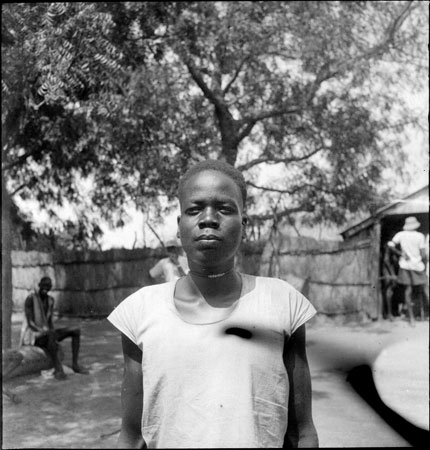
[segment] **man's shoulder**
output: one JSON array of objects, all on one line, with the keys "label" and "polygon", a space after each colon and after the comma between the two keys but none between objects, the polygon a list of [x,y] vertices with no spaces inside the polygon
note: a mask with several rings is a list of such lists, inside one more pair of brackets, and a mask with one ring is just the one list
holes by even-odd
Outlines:
[{"label": "man's shoulder", "polygon": [[307,320],[315,314],[316,310],[308,299],[299,289],[302,289],[307,280],[303,280],[301,288],[297,288],[288,281],[278,278],[257,276],[256,280],[258,288],[257,293],[257,297],[261,299],[265,306],[265,310],[269,310],[284,320],[289,317],[295,317],[299,319],[307,316]]},{"label": "man's shoulder", "polygon": [[[143,317],[147,317],[157,311],[165,305],[167,296],[169,295],[169,282],[160,284],[145,286],[136,291],[125,298],[116,306],[110,316],[110,318],[118,316],[125,315],[133,320]],[[173,286],[170,286],[170,292],[173,292]]]},{"label": "man's shoulder", "polygon": [[140,302],[148,300],[149,301],[154,301],[155,297],[159,297],[165,295],[172,290],[172,281],[163,283],[145,286],[139,289],[124,299],[124,301],[131,302]]},{"label": "man's shoulder", "polygon": [[425,238],[423,233],[420,232],[415,230],[404,230],[398,233],[399,234],[405,239],[414,240],[423,240],[423,242]]},{"label": "man's shoulder", "polygon": [[[36,300],[40,300],[40,297],[38,293],[36,292],[32,292],[26,297],[25,302],[28,303],[33,303],[35,299]],[[55,298],[50,295],[48,295],[47,297],[48,299],[48,303],[50,304],[54,304],[55,302]]]},{"label": "man's shoulder", "polygon": [[260,289],[269,292],[269,288],[271,292],[278,293],[282,293],[284,294],[292,292],[298,292],[296,288],[291,284],[287,281],[279,278],[274,277],[260,276],[254,276]]},{"label": "man's shoulder", "polygon": [[165,266],[169,265],[173,264],[170,258],[169,257],[165,257],[158,261],[158,264],[157,262],[156,266],[161,267],[167,267]]},{"label": "man's shoulder", "polygon": [[25,304],[27,306],[32,306],[34,301],[34,296],[35,294],[33,293],[30,293],[30,295],[29,293],[25,299],[24,305]]},{"label": "man's shoulder", "polygon": [[37,293],[38,292],[31,292],[26,298],[26,302],[33,302],[36,298],[36,301],[39,297]]}]

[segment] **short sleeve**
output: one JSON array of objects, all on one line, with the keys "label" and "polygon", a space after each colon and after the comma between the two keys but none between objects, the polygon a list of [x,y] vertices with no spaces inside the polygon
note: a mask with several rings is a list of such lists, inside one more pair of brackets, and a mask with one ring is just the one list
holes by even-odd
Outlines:
[{"label": "short sleeve", "polygon": [[396,233],[391,240],[394,244],[399,244],[400,242],[400,234],[398,233]]},{"label": "short sleeve", "polygon": [[290,315],[290,329],[292,334],[302,325],[308,321],[314,316],[316,315],[317,311],[307,298],[303,296],[300,292],[294,289],[291,294]]},{"label": "short sleeve", "polygon": [[291,336],[299,327],[311,319],[317,312],[311,302],[289,283],[287,281],[274,278],[265,278],[271,287],[271,296],[273,304],[277,313],[278,321],[280,327],[287,336]]},{"label": "short sleeve", "polygon": [[107,318],[118,330],[129,338],[133,342],[137,345],[137,319],[138,315],[136,298],[136,294],[134,294],[122,301],[112,312]]}]

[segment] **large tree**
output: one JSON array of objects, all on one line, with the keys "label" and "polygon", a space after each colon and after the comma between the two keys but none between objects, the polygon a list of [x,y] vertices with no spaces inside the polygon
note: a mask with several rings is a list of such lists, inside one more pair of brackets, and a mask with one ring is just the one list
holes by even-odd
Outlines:
[{"label": "large tree", "polygon": [[[119,217],[129,199],[142,209],[157,201],[158,194],[174,195],[178,176],[191,162],[207,157],[222,158],[242,169],[250,187],[250,212],[254,220],[286,217],[303,210],[314,220],[343,221],[346,213],[357,211],[381,199],[380,179],[386,166],[401,169],[407,155],[402,151],[400,136],[406,126],[417,122],[419,115],[402,102],[399,92],[406,83],[411,91],[426,82],[428,10],[426,2],[294,1],[284,2],[132,2],[3,4],[2,9],[3,168],[13,195],[37,198],[46,209],[65,200],[85,205],[81,219],[83,223],[91,209],[107,218]],[[274,165],[286,168],[280,179],[259,182],[260,168]],[[92,178],[93,188],[83,203],[79,188],[82,178]],[[99,230],[89,227],[89,234]]]},{"label": "large tree", "polygon": [[[421,112],[407,107],[399,94],[406,84],[411,92],[420,90],[428,82],[428,2],[414,1],[314,1],[266,2],[150,2],[2,3],[2,208],[14,197],[33,198],[54,215],[53,205],[60,205],[66,200],[81,207],[76,232],[81,241],[94,242],[100,230],[91,217],[119,220],[129,200],[142,210],[157,206],[160,193],[173,198],[179,174],[192,162],[207,157],[224,159],[242,169],[250,188],[249,210],[254,224],[259,220],[290,218],[297,212],[305,212],[311,220],[342,222],[347,214],[379,203],[382,193],[380,183],[386,166],[400,172],[406,156],[401,147],[401,137],[407,126],[417,124]],[[3,315],[4,345],[10,345],[11,284],[8,212],[3,209],[2,260],[8,280],[3,280]],[[92,188],[83,193],[81,187],[84,180],[90,180]],[[276,179],[271,166],[285,168]],[[262,180],[259,174],[268,170],[269,176]]]}]

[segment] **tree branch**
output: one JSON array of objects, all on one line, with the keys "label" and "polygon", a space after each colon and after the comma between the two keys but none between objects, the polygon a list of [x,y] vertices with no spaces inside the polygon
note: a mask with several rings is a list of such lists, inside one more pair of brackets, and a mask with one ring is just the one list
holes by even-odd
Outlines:
[{"label": "tree branch", "polygon": [[290,108],[284,107],[286,108],[278,108],[267,111],[259,112],[246,117],[241,121],[245,123],[250,123],[254,122],[254,124],[259,121],[269,118],[284,115],[291,114],[295,114],[303,110],[301,107],[294,107]]},{"label": "tree branch", "polygon": [[237,145],[247,136],[249,135],[256,123],[256,121],[252,121],[252,120],[247,123],[246,124],[244,128],[239,133],[239,134],[236,139],[237,143]]},{"label": "tree branch", "polygon": [[263,163],[270,163],[277,164],[281,163],[288,164],[295,162],[299,162],[309,158],[327,147],[322,146],[315,149],[307,154],[302,156],[282,158],[276,157],[269,157],[269,156],[257,158],[248,162],[237,167],[238,170],[245,171],[256,165]]},{"label": "tree branch", "polygon": [[184,58],[184,62],[188,69],[193,79],[202,91],[207,99],[212,103],[213,103],[215,107],[221,110],[226,108],[225,104],[221,100],[207,85],[203,79],[200,73],[195,66],[190,57],[186,56]]},{"label": "tree branch", "polygon": [[12,193],[8,194],[11,196],[9,197],[12,197],[25,187],[29,185],[26,183],[21,184],[19,187],[17,187]]},{"label": "tree branch", "polygon": [[4,165],[2,168],[4,170],[8,170],[18,165],[20,165],[24,162],[31,156],[35,154],[37,152],[34,150],[32,151],[30,151],[20,156],[15,160],[9,163]]},{"label": "tree branch", "polygon": [[324,81],[334,76],[338,73],[344,70],[345,67],[355,64],[364,59],[369,59],[376,55],[386,48],[394,41],[396,32],[400,29],[406,19],[414,1],[412,0],[405,5],[400,13],[387,28],[385,31],[385,38],[379,43],[375,45],[356,57],[343,62],[336,63],[330,71],[329,63],[325,65],[320,72],[320,74],[317,78],[320,84]]},{"label": "tree branch", "polygon": [[286,194],[293,195],[297,192],[305,189],[306,188],[310,188],[317,189],[328,194],[336,195],[337,194],[336,190],[325,188],[320,185],[316,185],[311,183],[301,183],[301,184],[289,189],[280,189],[269,187],[256,185],[255,183],[246,180],[246,184],[255,188],[271,192],[277,192],[282,194]]},{"label": "tree branch", "polygon": [[286,189],[280,189],[262,186],[257,185],[252,182],[248,181],[246,181],[246,184],[257,189],[263,190],[265,191],[276,192],[284,194],[291,194],[290,190]]},{"label": "tree branch", "polygon": [[247,136],[249,135],[256,123],[265,119],[281,115],[288,114],[293,114],[298,112],[302,110],[302,108],[295,108],[291,109],[274,109],[270,111],[262,112],[244,118],[238,121],[236,121],[239,125],[244,127],[237,137],[236,140],[237,145]]},{"label": "tree branch", "polygon": [[245,171],[250,169],[250,168],[254,166],[262,163],[266,163],[270,162],[270,159],[267,157],[259,157],[244,164],[237,166],[237,169],[241,171]]},{"label": "tree branch", "polygon": [[323,82],[335,76],[349,66],[355,64],[364,59],[369,59],[376,55],[388,47],[390,43],[394,41],[396,31],[400,28],[407,17],[410,9],[415,0],[410,0],[405,6],[400,13],[388,27],[385,32],[385,38],[380,42],[358,56],[342,62],[328,61],[323,65],[317,74],[315,80],[312,82],[305,99],[305,104],[309,105]]},{"label": "tree branch", "polygon": [[266,214],[259,214],[249,215],[248,217],[251,221],[255,220],[259,221],[263,221],[270,220],[276,217],[278,219],[289,215],[294,213],[301,212],[311,212],[315,209],[314,208],[308,207],[308,208],[300,206],[299,207],[287,208],[281,211],[282,212],[277,212]]},{"label": "tree branch", "polygon": [[250,57],[246,56],[247,57],[243,58],[239,65],[239,67],[237,68],[235,73],[232,78],[227,85],[223,90],[223,94],[225,95],[229,90],[236,80],[245,63],[248,59]]}]

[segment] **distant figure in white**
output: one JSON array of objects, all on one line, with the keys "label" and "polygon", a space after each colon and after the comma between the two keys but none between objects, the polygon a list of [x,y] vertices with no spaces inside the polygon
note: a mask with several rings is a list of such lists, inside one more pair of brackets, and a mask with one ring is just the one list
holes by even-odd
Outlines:
[{"label": "distant figure in white", "polygon": [[395,234],[388,244],[389,248],[394,252],[400,254],[399,269],[397,280],[399,284],[404,286],[404,299],[408,310],[410,323],[414,326],[414,315],[412,305],[412,288],[414,287],[419,289],[421,319],[424,320],[424,305],[428,311],[428,304],[429,300],[426,287],[428,281],[426,271],[427,256],[425,238],[424,234],[416,230],[422,225],[413,215],[406,218],[403,230]]},{"label": "distant figure in white", "polygon": [[152,279],[161,279],[165,282],[173,281],[177,280],[188,273],[189,269],[187,259],[185,255],[183,255],[182,249],[179,243],[174,239],[167,241],[165,247],[169,256],[162,259],[154,266],[149,270],[149,274]]}]

